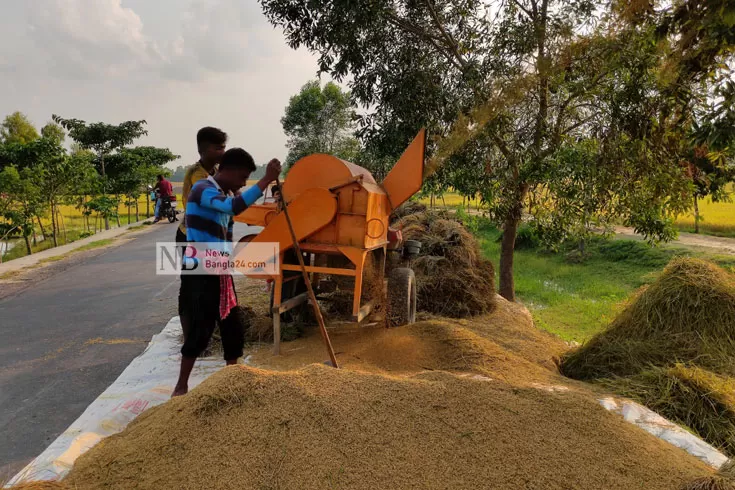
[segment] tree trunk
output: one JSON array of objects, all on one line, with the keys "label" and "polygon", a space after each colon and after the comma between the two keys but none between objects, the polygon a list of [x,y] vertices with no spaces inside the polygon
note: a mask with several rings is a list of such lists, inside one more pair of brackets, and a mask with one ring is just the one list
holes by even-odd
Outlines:
[{"label": "tree trunk", "polygon": [[138,222],[140,221],[139,216],[139,208],[138,197],[136,197],[135,206],[135,210],[136,222]]},{"label": "tree trunk", "polygon": [[28,255],[32,255],[32,249],[30,239],[28,234],[26,233],[24,233],[24,237]]},{"label": "tree trunk", "polygon": [[116,200],[116,219],[117,227],[119,227],[121,226],[120,222],[119,211],[119,194],[116,194],[115,198]]},{"label": "tree trunk", "polygon": [[58,247],[57,234],[56,211],[55,207],[53,203],[51,203],[51,207],[52,227],[52,234],[54,247]]},{"label": "tree trunk", "polygon": [[443,205],[443,207],[447,208],[446,207],[446,204],[445,199],[443,194],[442,193],[441,197]]},{"label": "tree trunk", "polygon": [[47,235],[44,228],[40,218],[40,216],[36,216],[44,241],[45,240],[47,239]]},{"label": "tree trunk", "polygon": [[127,206],[127,210],[128,224],[132,223],[131,222],[131,206],[128,201]]},{"label": "tree trunk", "polygon": [[[106,187],[105,170],[105,166],[104,155],[100,152],[101,171],[103,183],[103,190],[102,194],[106,196]],[[109,222],[109,218],[106,213],[104,217],[105,230],[109,230],[110,228]]]},{"label": "tree trunk", "polygon": [[699,234],[699,225],[700,217],[698,205],[698,198],[696,194],[694,196],[694,216],[695,228],[694,232]]},{"label": "tree trunk", "polygon": [[37,245],[37,238],[35,228],[36,227],[32,225],[32,218],[31,220],[31,226],[33,241],[33,245]]},{"label": "tree trunk", "polygon": [[60,211],[56,211],[58,212],[58,217],[60,218],[61,226],[61,227],[63,231],[64,242],[65,244],[69,242],[68,241],[65,226],[65,222],[63,216]]},{"label": "tree trunk", "polygon": [[500,271],[499,276],[500,280],[499,293],[502,297],[509,301],[515,301],[514,276],[513,264],[514,260],[514,246],[520,219],[513,216],[506,219],[503,229],[500,260]]},{"label": "tree trunk", "polygon": [[146,192],[146,214],[147,218],[150,218],[151,214],[150,213],[150,193],[148,192]]}]

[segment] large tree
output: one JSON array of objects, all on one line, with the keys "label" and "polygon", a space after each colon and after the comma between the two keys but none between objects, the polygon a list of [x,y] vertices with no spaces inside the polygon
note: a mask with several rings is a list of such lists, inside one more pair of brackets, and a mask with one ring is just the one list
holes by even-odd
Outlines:
[{"label": "large tree", "polygon": [[319,80],[315,80],[305,84],[297,95],[291,97],[281,122],[288,139],[289,152],[286,161],[288,167],[300,158],[313,153],[328,153],[347,160],[353,160],[359,151],[359,144],[354,136],[353,120],[355,111],[349,94],[331,81],[321,88]]},{"label": "large tree", "polygon": [[23,113],[16,111],[6,117],[0,126],[0,143],[6,144],[17,143],[21,144],[30,142],[39,138],[38,131]]},{"label": "large tree", "polygon": [[[585,230],[598,204],[604,204],[609,217],[624,217],[632,226],[654,238],[671,236],[667,214],[682,208],[680,187],[687,185],[677,161],[683,136],[677,124],[678,89],[662,95],[655,73],[675,35],[663,32],[656,22],[632,27],[613,17],[604,28],[596,28],[604,3],[591,0],[516,0],[488,2],[477,0],[381,0],[376,2],[261,0],[267,18],[283,28],[292,47],[305,46],[320,54],[320,67],[339,80],[350,75],[352,94],[371,111],[362,118],[361,131],[369,151],[396,156],[422,124],[438,139],[429,147],[433,154],[426,173],[438,172],[431,185],[464,182],[467,191],[476,186],[490,206],[491,216],[504,229],[500,265],[500,293],[509,300],[514,298],[513,267],[514,242],[525,205],[539,193],[553,192],[586,200],[582,207],[530,208],[544,214],[547,229],[558,229],[565,221]],[[691,77],[674,80],[671,85],[678,88],[690,82]],[[575,143],[590,138],[585,147]]]},{"label": "large tree", "polygon": [[[100,122],[90,123],[76,119],[65,119],[53,114],[52,120],[68,131],[70,137],[84,149],[88,149],[94,151],[98,157],[100,173],[102,177],[102,185],[103,193],[108,191],[109,184],[107,181],[105,160],[110,154],[131,144],[138,138],[148,133],[145,129],[146,120],[128,121],[115,125]],[[105,219],[105,229],[109,229],[109,220],[106,214]]]}]

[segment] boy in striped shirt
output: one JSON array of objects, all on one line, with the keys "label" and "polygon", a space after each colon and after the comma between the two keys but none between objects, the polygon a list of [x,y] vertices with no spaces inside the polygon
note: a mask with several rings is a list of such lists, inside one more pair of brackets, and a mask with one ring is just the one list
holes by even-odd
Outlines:
[{"label": "boy in striped shirt", "polygon": [[[260,197],[269,184],[281,173],[281,163],[275,158],[268,163],[264,177],[255,185],[240,194],[239,190],[245,185],[249,176],[256,168],[253,158],[244,149],[234,148],[225,152],[215,175],[199,181],[192,188],[187,201],[185,218],[188,242],[219,243],[223,250],[231,251],[233,216],[240,214]],[[238,321],[230,313],[231,308],[237,305],[232,278],[229,274],[213,275],[193,275],[181,274],[182,304],[191,325],[181,350],[182,358],[179,379],[172,396],[184,395],[188,390],[188,380],[196,359],[207,346],[216,325],[219,324],[226,365],[235,364],[243,354],[244,334]]]}]

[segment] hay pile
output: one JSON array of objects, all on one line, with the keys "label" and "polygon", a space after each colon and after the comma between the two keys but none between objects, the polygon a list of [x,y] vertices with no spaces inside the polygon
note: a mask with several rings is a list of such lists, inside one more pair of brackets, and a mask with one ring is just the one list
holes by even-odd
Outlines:
[{"label": "hay pile", "polygon": [[427,206],[417,201],[408,200],[397,208],[397,209],[393,211],[390,217],[390,222],[392,226],[398,221],[404,217],[411,214],[422,213],[427,212]]},{"label": "hay pile", "polygon": [[495,290],[494,269],[490,262],[482,258],[477,240],[461,223],[442,214],[425,211],[406,215],[399,219],[394,226],[401,229],[404,240],[419,240],[422,244],[420,255],[412,261],[411,265],[416,275],[418,290],[418,310],[447,317],[461,318],[491,312],[495,302]]},{"label": "hay pile", "polygon": [[635,296],[625,309],[606,330],[575,351],[565,355],[560,364],[562,373],[572,378],[599,382],[623,395],[633,397],[664,416],[690,428],[701,437],[731,456],[735,456],[735,339],[735,276],[712,264],[698,259],[675,259],[666,268],[658,280]]},{"label": "hay pile", "polygon": [[721,467],[716,475],[699,478],[680,487],[680,490],[735,490],[735,460],[731,459]]},{"label": "hay pile", "polygon": [[64,483],[75,489],[121,488],[304,488],[349,488],[353,489],[398,488],[541,488],[670,489],[712,473],[698,460],[610,415],[592,399],[571,392],[555,393],[433,371],[402,378],[332,369],[319,364],[296,371],[272,372],[236,366],[221,370],[188,395],[147,411],[120,434],[109,437],[79,459]]}]

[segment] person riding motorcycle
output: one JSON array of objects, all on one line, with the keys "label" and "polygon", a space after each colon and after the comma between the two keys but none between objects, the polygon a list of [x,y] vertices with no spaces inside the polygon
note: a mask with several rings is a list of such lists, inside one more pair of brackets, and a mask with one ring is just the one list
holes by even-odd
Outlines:
[{"label": "person riding motorcycle", "polygon": [[153,189],[155,192],[156,201],[154,215],[154,224],[161,220],[162,211],[168,217],[170,222],[179,221],[176,217],[175,206],[171,202],[176,199],[173,194],[173,187],[170,181],[169,181],[159,174],[157,177],[157,182]]}]

